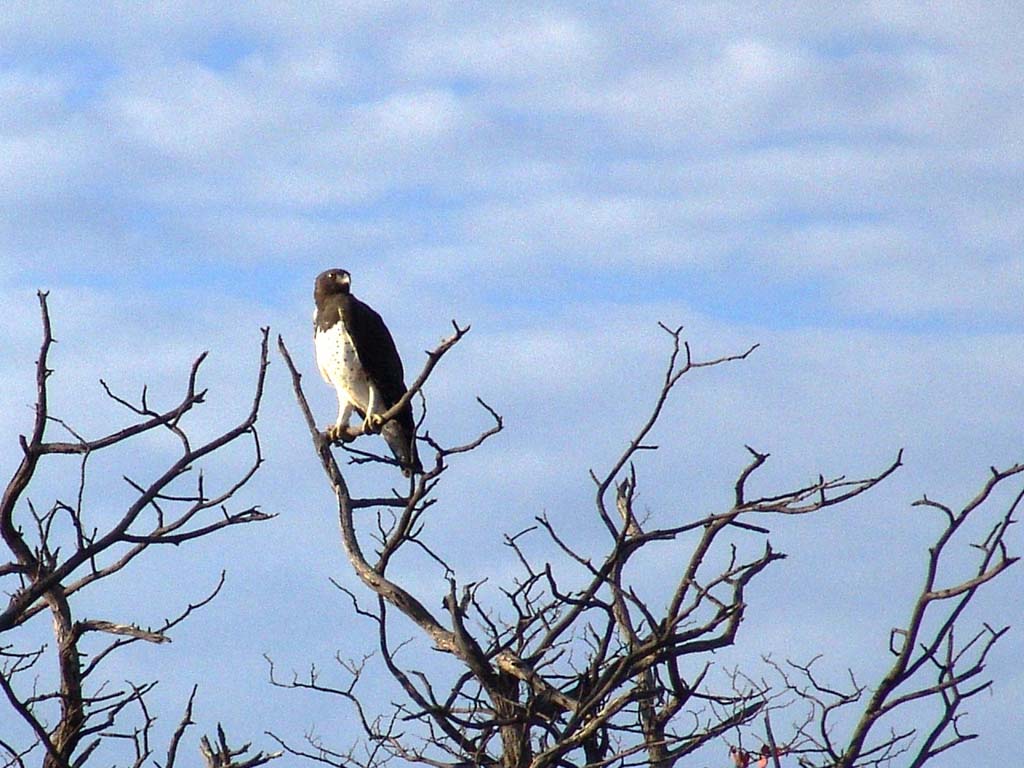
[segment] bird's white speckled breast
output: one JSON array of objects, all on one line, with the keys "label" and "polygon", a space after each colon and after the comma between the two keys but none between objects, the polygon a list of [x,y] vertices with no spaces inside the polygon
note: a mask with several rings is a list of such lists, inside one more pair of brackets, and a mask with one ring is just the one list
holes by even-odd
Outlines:
[{"label": "bird's white speckled breast", "polygon": [[324,379],[329,383],[342,390],[350,401],[360,410],[365,411],[369,400],[369,386],[368,381],[353,344],[345,329],[344,322],[338,322],[325,331],[317,331],[314,339],[317,364]]}]

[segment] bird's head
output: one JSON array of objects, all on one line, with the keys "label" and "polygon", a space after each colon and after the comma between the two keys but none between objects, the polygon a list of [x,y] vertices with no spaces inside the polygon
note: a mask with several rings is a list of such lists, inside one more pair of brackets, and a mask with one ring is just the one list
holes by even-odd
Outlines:
[{"label": "bird's head", "polygon": [[314,293],[314,299],[318,300],[334,294],[348,294],[350,290],[351,279],[349,273],[345,269],[336,268],[322,272],[316,279]]}]

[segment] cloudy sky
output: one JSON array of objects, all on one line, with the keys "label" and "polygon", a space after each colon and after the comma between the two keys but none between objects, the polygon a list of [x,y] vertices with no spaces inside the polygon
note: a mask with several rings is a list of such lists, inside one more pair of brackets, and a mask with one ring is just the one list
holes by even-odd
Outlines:
[{"label": "cloudy sky", "polygon": [[[663,449],[640,465],[642,502],[661,521],[721,507],[745,458],[744,442],[774,454],[764,484],[800,484],[818,474],[871,474],[905,447],[906,467],[885,488],[851,509],[780,531],[774,542],[792,556],[763,582],[764,612],[750,616],[750,653],[824,650],[837,666],[877,671],[889,633],[921,577],[934,522],[907,505],[923,493],[956,505],[973,495],[989,468],[1024,460],[1024,202],[1024,10],[1014,2],[957,3],[522,3],[372,2],[176,4],[7,2],[0,11],[0,292],[6,321],[0,340],[0,470],[9,475],[19,455],[15,436],[28,429],[39,315],[33,291],[48,288],[56,336],[54,402],[59,414],[93,435],[118,414],[105,403],[98,380],[173,401],[191,358],[208,348],[209,421],[226,425],[242,416],[253,380],[260,326],[269,325],[291,344],[322,422],[332,419],[333,395],[314,375],[309,325],[312,278],[327,266],[349,268],[356,293],[385,315],[411,370],[455,318],[474,327],[432,381],[430,429],[453,441],[486,424],[472,399],[479,393],[507,417],[507,432],[455,469],[436,526],[466,531],[448,553],[469,578],[503,576],[499,531],[523,528],[540,512],[586,530],[589,468],[608,465],[650,404],[667,348],[656,323],[684,324],[696,354],[706,358],[763,345],[748,362],[702,373],[680,391],[656,436]],[[289,736],[328,726],[344,741],[350,713],[267,687],[264,652],[289,669],[362,653],[366,646],[327,577],[347,579],[325,484],[317,471],[280,362],[273,364],[262,425],[268,462],[245,496],[278,519],[151,563],[105,598],[130,612],[102,618],[158,623],[229,570],[224,595],[166,648],[144,649],[119,676],[161,677],[166,730],[193,682],[202,684],[197,716],[207,725],[221,719],[247,740],[269,727]],[[985,739],[938,764],[1009,760],[1021,731],[1021,626],[994,654],[997,689],[970,707]],[[1015,621],[1024,577],[1013,572],[974,620]],[[121,470],[112,465],[96,515],[116,508]],[[140,582],[153,597],[149,614],[124,595]],[[371,476],[351,480],[357,492],[374,490]]]}]

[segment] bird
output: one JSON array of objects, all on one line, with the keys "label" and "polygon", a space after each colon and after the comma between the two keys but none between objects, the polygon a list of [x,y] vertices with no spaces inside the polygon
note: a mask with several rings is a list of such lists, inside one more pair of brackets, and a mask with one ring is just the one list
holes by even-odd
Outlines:
[{"label": "bird", "polygon": [[416,446],[415,425],[411,403],[407,403],[393,419],[383,424],[381,416],[407,393],[401,359],[390,331],[378,313],[351,293],[351,274],[343,268],[325,270],[317,276],[314,289],[314,342],[316,362],[323,379],[335,388],[338,401],[338,415],[335,423],[327,428],[326,435],[331,442],[354,440],[349,424],[353,409],[363,418],[362,434],[380,432],[406,477],[423,472]]}]

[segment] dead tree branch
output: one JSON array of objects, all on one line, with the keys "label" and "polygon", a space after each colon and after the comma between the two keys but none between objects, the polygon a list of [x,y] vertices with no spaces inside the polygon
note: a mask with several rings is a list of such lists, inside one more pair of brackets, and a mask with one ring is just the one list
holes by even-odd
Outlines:
[{"label": "dead tree branch", "polygon": [[[167,643],[169,631],[214,597],[220,588],[155,629],[133,621],[115,621],[100,617],[76,618],[75,596],[125,569],[155,544],[184,544],[236,525],[273,518],[254,506],[237,512],[227,507],[264,462],[256,426],[267,371],[269,329],[263,329],[253,397],[241,420],[205,441],[190,438],[187,420],[208,394],[197,383],[205,352],[191,364],[180,401],[166,409],[151,407],[145,387],[137,403],[118,395],[101,381],[106,397],[132,414],[128,424],[95,438],[84,437],[68,420],[50,412],[51,353],[54,340],[46,293],[38,293],[43,337],[35,367],[35,414],[30,434],[20,437],[22,458],[0,496],[0,536],[12,559],[0,568],[0,579],[6,579],[8,600],[0,612],[0,638],[16,643],[20,631],[42,613],[49,613],[53,626],[57,679],[52,690],[43,694],[22,684],[28,665],[14,660],[0,667],[0,683],[13,715],[29,727],[34,740],[45,749],[44,768],[71,768],[84,764],[102,743],[118,740],[133,744],[137,766],[150,755],[149,734],[153,719],[146,708],[145,696],[153,684],[130,684],[112,693],[93,677],[104,660],[117,650],[133,642]],[[98,514],[86,502],[90,471],[98,455],[112,461],[129,457],[138,438],[166,436],[179,446],[178,454],[147,483],[125,478],[129,500],[111,525],[107,511]],[[26,496],[42,465],[77,461],[77,470],[65,475],[76,478],[73,503],[58,498],[43,512]],[[201,467],[235,443],[250,444],[251,460],[238,476],[216,491],[208,490]],[[138,712],[141,725],[125,730],[114,726],[130,710]],[[73,437],[72,441],[53,440],[48,433],[55,424]],[[15,764],[27,751],[7,746]],[[116,637],[105,646],[93,647],[97,639]],[[7,659],[28,658],[11,651]]]},{"label": "dead tree branch", "polygon": [[[793,759],[807,765],[878,766],[909,750],[910,733],[893,731],[872,740],[873,729],[893,710],[926,697],[943,700],[946,711],[918,748],[914,766],[971,737],[958,729],[959,705],[988,686],[976,681],[988,653],[1005,630],[987,628],[959,646],[953,636],[968,601],[1014,562],[1003,543],[1020,497],[979,547],[980,563],[970,577],[952,584],[938,583],[939,558],[966,516],[982,505],[996,486],[1024,469],[994,472],[985,490],[960,513],[922,499],[945,514],[950,528],[932,548],[927,580],[908,625],[896,633],[902,640],[892,670],[871,694],[856,682],[846,691],[820,683],[810,668],[774,666],[785,682],[777,689],[766,683],[718,689],[711,674],[716,652],[737,643],[748,609],[747,588],[784,556],[766,539],[777,516],[799,517],[820,513],[869,493],[902,465],[902,452],[876,472],[852,480],[841,473],[778,489],[757,488],[769,455],[749,448],[750,462],[738,468],[730,507],[696,514],[640,518],[634,506],[642,455],[657,448],[652,439],[670,396],[686,375],[748,358],[757,345],[740,354],[695,361],[680,329],[663,326],[672,344],[655,401],[634,435],[604,473],[590,472],[595,485],[594,514],[609,539],[595,555],[575,530],[563,531],[545,514],[505,541],[523,571],[492,600],[478,582],[460,584],[437,541],[428,542],[428,515],[453,454],[471,452],[503,427],[501,417],[483,402],[495,425],[461,447],[445,449],[426,435],[421,439],[436,451],[436,463],[403,494],[352,498],[343,472],[316,426],[301,386],[301,377],[280,337],[279,346],[316,453],[336,498],[343,548],[356,575],[377,601],[374,609],[365,608],[345,589],[355,613],[375,627],[378,658],[406,699],[394,703],[391,715],[370,716],[354,689],[368,660],[347,667],[349,685],[327,685],[315,675],[291,685],[343,698],[357,710],[367,748],[338,751],[310,738],[311,752],[283,746],[288,752],[331,765],[381,766],[393,759],[430,766],[499,766],[503,768],[647,765],[668,768],[727,737],[757,732],[755,751],[733,744],[729,751],[737,765],[782,765]],[[442,611],[434,612],[397,577],[391,565],[412,548],[426,553],[444,569]],[[455,660],[458,672],[443,673],[401,657],[393,636],[402,618],[426,639],[430,650]],[[787,734],[771,722],[769,712],[795,703],[807,703],[810,712]],[[840,712],[860,703],[865,707],[856,725],[842,738],[834,724]],[[936,633],[925,632],[925,611],[938,604],[954,606]],[[426,384],[437,360],[461,338],[458,332],[430,354],[416,387]],[[353,514],[376,508],[376,528]],[[937,675],[930,684],[910,683],[928,670]],[[642,575],[661,562],[657,584]],[[372,558],[363,547],[368,535],[376,542]],[[657,547],[673,553],[669,559],[655,555]]]}]

